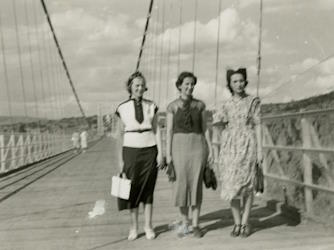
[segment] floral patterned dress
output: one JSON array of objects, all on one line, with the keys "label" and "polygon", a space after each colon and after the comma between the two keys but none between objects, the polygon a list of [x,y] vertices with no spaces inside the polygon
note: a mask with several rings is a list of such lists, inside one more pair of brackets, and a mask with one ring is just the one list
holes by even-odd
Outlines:
[{"label": "floral patterned dress", "polygon": [[255,173],[255,165],[257,157],[257,143],[255,129],[255,125],[260,124],[260,103],[259,99],[248,95],[240,99],[232,97],[224,102],[219,110],[213,115],[214,123],[218,122],[222,122],[226,125],[221,134],[221,144],[219,156],[219,175],[221,183],[221,198],[229,201],[235,198],[248,194],[253,191],[253,181]]}]

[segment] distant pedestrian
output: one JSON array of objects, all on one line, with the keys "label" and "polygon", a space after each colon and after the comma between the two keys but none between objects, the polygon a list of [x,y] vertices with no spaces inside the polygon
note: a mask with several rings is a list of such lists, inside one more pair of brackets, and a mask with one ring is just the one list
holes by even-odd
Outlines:
[{"label": "distant pedestrian", "polygon": [[78,153],[80,150],[80,134],[78,132],[74,132],[72,135],[71,139],[74,151],[76,152],[74,153]]},{"label": "distant pedestrian", "polygon": [[80,141],[82,153],[85,153],[87,149],[88,145],[88,141],[87,143],[88,138],[88,134],[86,130],[84,129],[80,134]]},{"label": "distant pedestrian", "polygon": [[199,218],[202,201],[203,177],[203,172],[208,160],[212,162],[212,152],[209,133],[206,124],[206,119],[205,104],[200,100],[193,98],[192,94],[197,81],[196,76],[190,72],[183,72],[177,77],[176,86],[180,93],[180,97],[170,103],[167,108],[167,164],[174,165],[176,176],[176,180],[174,184],[174,205],[179,208],[182,218],[182,225],[178,228],[177,233],[179,237],[183,237],[190,233],[189,226],[189,207],[192,211],[192,218],[193,236],[199,238],[203,236],[203,232],[199,229]]},{"label": "distant pedestrian", "polygon": [[154,102],[143,98],[143,94],[147,90],[145,77],[139,72],[135,72],[129,78],[127,82],[127,89],[130,95],[129,99],[119,105],[115,113],[119,118],[118,138],[121,145],[119,148],[119,160],[121,173],[125,173],[127,178],[131,180],[131,187],[129,200],[125,201],[119,209],[130,209],[131,221],[132,224],[128,236],[128,240],[135,240],[138,236],[138,208],[140,203],[144,204],[145,223],[144,230],[147,239],[154,239],[156,236],[152,224],[152,213],[153,197],[156,181],[158,168],[162,163],[162,158],[160,130],[157,124],[157,112],[158,108]]},{"label": "distant pedestrian", "polygon": [[[247,237],[251,234],[251,229],[248,223],[253,200],[255,169],[257,162],[262,163],[262,157],[260,121],[260,102],[259,98],[249,95],[244,91],[248,83],[247,78],[247,72],[245,68],[241,68],[237,70],[228,70],[226,75],[227,81],[227,86],[233,96],[225,101],[214,115],[214,125],[223,124],[223,130],[221,136],[221,147],[219,155],[219,165],[221,185],[221,198],[230,202],[232,213],[234,220],[234,226],[230,236],[234,237],[240,236]],[[243,211],[241,214],[240,199],[244,200],[244,206]]]}]

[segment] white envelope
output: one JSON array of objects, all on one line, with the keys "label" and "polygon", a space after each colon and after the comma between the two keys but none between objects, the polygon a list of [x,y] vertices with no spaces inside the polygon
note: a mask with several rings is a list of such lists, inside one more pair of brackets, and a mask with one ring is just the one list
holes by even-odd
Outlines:
[{"label": "white envelope", "polygon": [[112,179],[111,191],[111,195],[122,199],[128,200],[130,195],[131,185],[131,180],[117,176],[113,176]]}]

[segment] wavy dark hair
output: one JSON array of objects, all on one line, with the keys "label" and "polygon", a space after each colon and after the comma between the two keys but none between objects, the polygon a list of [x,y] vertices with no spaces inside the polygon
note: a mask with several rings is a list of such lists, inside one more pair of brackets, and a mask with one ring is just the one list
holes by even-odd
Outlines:
[{"label": "wavy dark hair", "polygon": [[194,81],[194,85],[196,85],[197,81],[197,77],[191,72],[190,72],[185,71],[180,73],[177,80],[175,84],[177,89],[180,90],[180,86],[182,85],[184,79],[188,77],[191,77]]},{"label": "wavy dark hair", "polygon": [[140,78],[144,81],[145,85],[145,91],[147,91],[148,90],[146,86],[146,80],[144,76],[140,71],[137,71],[132,74],[131,74],[126,83],[126,88],[128,92],[131,96],[132,92],[131,94],[131,87],[134,79],[136,78]]},{"label": "wavy dark hair", "polygon": [[229,68],[226,72],[227,88],[228,88],[232,95],[234,95],[233,88],[232,90],[231,83],[231,79],[232,75],[237,74],[241,74],[243,76],[245,83],[245,87],[246,87],[248,83],[247,76],[247,72],[246,68],[240,68],[236,70],[230,69]]}]

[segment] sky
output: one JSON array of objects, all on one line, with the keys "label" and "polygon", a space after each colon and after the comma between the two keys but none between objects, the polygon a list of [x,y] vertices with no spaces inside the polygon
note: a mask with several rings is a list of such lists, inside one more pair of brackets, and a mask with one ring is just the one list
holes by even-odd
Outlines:
[{"label": "sky", "polygon": [[[168,103],[179,96],[174,83],[180,71],[192,71],[194,58],[194,73],[199,78],[193,96],[204,101],[210,110],[229,97],[229,93],[226,88],[225,73],[227,68],[247,67],[249,82],[247,90],[250,94],[256,94],[256,78],[259,29],[259,0],[222,0],[221,10],[218,14],[219,0],[198,0],[197,13],[195,17],[196,0],[155,0],[140,69],[146,77],[149,90],[145,93],[146,97],[154,100],[163,111]],[[45,0],[68,67],[83,108],[88,115],[94,114],[100,109],[104,113],[112,113],[117,105],[128,97],[125,87],[126,80],[135,69],[150,0]],[[263,0],[262,63],[259,93],[263,103],[286,102],[333,91],[334,87],[334,52],[332,27],[334,23],[334,0]],[[2,60],[0,84],[4,88],[6,70],[8,77],[11,107],[12,112],[19,114],[24,112],[23,102],[28,103],[25,109],[37,116],[48,115],[52,109],[59,109],[58,115],[74,115],[79,113],[76,103],[66,78],[45,20],[39,0],[14,0],[0,0],[1,29],[3,34],[1,54],[6,56],[6,67]],[[47,65],[43,72],[48,72],[56,79],[54,85],[51,78],[49,85],[35,84],[36,92],[33,91],[31,61],[36,83],[39,75],[38,51],[42,51],[42,65]],[[1,110],[2,114],[9,114],[7,91],[0,94]],[[217,63],[217,38],[219,21],[220,26],[218,67]],[[24,79],[24,92],[22,88],[22,74]],[[20,59],[21,54],[22,73],[19,66]],[[43,54],[50,56],[43,61]],[[194,31],[196,26],[196,32],[194,47]],[[18,17],[15,25],[15,11]],[[24,18],[26,9],[28,19]],[[178,69],[178,57],[181,63]],[[20,33],[16,36],[16,28]]]}]

